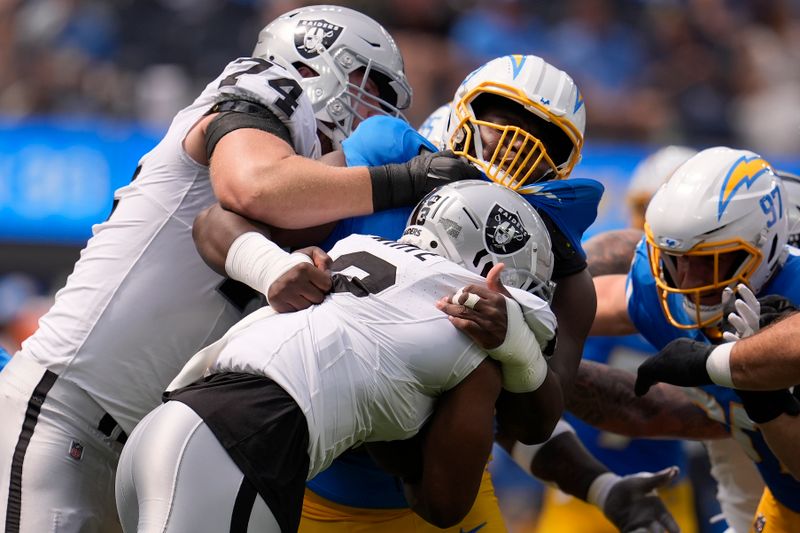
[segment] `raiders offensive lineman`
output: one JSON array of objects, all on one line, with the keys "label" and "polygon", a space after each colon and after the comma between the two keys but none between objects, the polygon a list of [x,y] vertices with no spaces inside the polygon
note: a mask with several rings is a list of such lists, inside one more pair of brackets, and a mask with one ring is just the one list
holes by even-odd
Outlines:
[{"label": "raiders offensive lineman", "polygon": [[[290,64],[279,56],[241,58],[231,62],[191,105],[178,113],[162,141],[141,160],[131,184],[115,192],[115,207],[108,221],[98,226],[51,310],[40,320],[40,327],[0,374],[0,407],[3,429],[0,433],[0,522],[7,532],[106,532],[120,530],[113,499],[113,478],[122,443],[139,420],[158,404],[162,390],[193,353],[218,338],[241,317],[247,297],[204,265],[194,247],[190,229],[196,214],[216,201],[257,220],[277,224],[281,221],[265,219],[265,206],[279,203],[289,209],[303,195],[285,193],[337,182],[337,191],[316,195],[319,205],[305,199],[303,213],[318,213],[337,208],[342,196],[365,212],[414,202],[433,187],[428,171],[445,160],[448,168],[459,167],[457,159],[427,155],[405,165],[375,168],[334,168],[313,160],[321,154],[318,127],[328,148],[335,146],[360,118],[408,106],[410,95],[398,49],[388,33],[372,19],[346,8],[320,6],[293,11],[262,30],[259,47],[283,39],[307,63],[303,73],[314,76],[303,81],[278,63]],[[295,39],[325,23],[327,29],[323,39]],[[298,212],[291,222],[306,227],[315,223]],[[273,34],[274,26],[293,29]],[[286,268],[302,260],[293,255]],[[314,68],[315,62],[331,66]]]},{"label": "raiders offensive lineman", "polygon": [[[122,455],[116,493],[125,532],[226,532],[236,523],[242,531],[289,532],[298,528],[305,484],[348,448],[367,442],[411,439],[438,409],[419,444],[424,461],[402,473],[410,503],[419,514],[442,528],[461,521],[475,497],[492,443],[494,406],[501,387],[517,392],[537,390],[549,372],[542,351],[555,335],[555,318],[546,301],[518,288],[531,287],[534,293],[547,289],[553,263],[547,229],[532,207],[513,191],[490,182],[469,180],[442,187],[421,201],[399,243],[372,236],[352,235],[331,249],[334,291],[323,303],[295,313],[277,314],[269,307],[256,312],[195,358],[205,360],[210,353],[210,375],[186,387],[174,389],[194,372],[183,373],[169,389],[168,400],[138,425]],[[506,265],[502,275],[514,299],[506,299],[503,338],[488,352],[502,367],[486,362],[483,349],[453,327],[435,303],[463,286],[467,307],[481,307],[480,288],[485,260]],[[451,446],[425,447],[426,440],[438,440],[441,431]],[[454,510],[451,504],[463,491],[472,496]],[[152,450],[159,450],[158,464],[154,466]]]}]

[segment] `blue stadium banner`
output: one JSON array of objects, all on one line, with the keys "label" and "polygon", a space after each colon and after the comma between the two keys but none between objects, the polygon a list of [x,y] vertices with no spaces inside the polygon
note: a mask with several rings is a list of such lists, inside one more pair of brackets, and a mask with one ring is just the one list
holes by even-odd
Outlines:
[{"label": "blue stadium banner", "polygon": [[114,190],[128,183],[135,169],[138,159],[156,144],[161,134],[134,125],[94,120],[67,119],[61,120],[48,119],[17,121],[5,117],[0,119],[0,241],[21,243],[48,243],[82,245],[91,235],[91,226],[104,220],[110,214]]}]

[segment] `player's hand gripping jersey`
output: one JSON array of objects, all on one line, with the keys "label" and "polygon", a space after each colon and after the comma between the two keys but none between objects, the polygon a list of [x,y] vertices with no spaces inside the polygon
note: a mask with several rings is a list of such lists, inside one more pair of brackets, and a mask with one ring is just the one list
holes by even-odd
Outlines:
[{"label": "player's hand gripping jersey", "polygon": [[193,353],[218,338],[242,316],[243,301],[236,301],[223,279],[204,264],[194,247],[190,229],[196,215],[216,201],[209,177],[209,168],[192,160],[181,144],[192,127],[216,105],[221,109],[239,105],[255,109],[255,114],[272,115],[271,124],[282,130],[299,155],[317,158],[319,151],[314,113],[298,83],[283,68],[263,59],[241,58],[231,62],[192,104],[177,114],[163,140],[141,159],[131,183],[115,192],[114,211],[107,221],[94,227],[92,236],[65,287],[57,293],[55,305],[40,321],[40,328],[25,344],[21,353],[82,388],[129,433],[140,419],[158,404],[164,387]]}]

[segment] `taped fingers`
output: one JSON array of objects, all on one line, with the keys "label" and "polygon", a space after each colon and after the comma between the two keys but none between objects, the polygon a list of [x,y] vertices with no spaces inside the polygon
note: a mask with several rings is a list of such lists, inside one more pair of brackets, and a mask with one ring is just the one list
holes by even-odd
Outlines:
[{"label": "taped fingers", "polygon": [[[481,296],[471,292],[467,292],[467,287],[461,287],[451,298],[451,303],[459,305],[463,305],[470,309],[474,309],[476,304],[481,300]],[[460,300],[462,295],[467,295],[463,302]]]}]

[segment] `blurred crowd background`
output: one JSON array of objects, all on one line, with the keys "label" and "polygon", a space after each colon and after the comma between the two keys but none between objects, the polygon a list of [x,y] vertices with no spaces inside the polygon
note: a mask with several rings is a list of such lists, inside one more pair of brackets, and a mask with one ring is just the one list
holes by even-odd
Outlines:
[{"label": "blurred crowd background", "polygon": [[[586,156],[574,175],[607,178],[607,199],[620,205],[630,170],[647,151],[664,144],[683,144],[701,148],[718,144],[750,149],[800,167],[800,0],[402,0],[335,1],[371,15],[389,29],[403,52],[415,99],[406,117],[417,127],[433,109],[450,100],[457,84],[476,66],[496,56],[513,53],[536,53],[572,75],[584,94],[587,111]],[[13,352],[31,331],[70,271],[92,223],[102,220],[110,207],[111,191],[128,180],[137,160],[164,132],[175,113],[187,104],[235,57],[250,55],[259,30],[270,20],[294,7],[315,3],[284,0],[0,0],[0,344]],[[516,530],[523,530],[532,522],[539,488],[511,468],[499,475],[498,493]],[[46,220],[49,227],[64,226],[73,214],[85,225],[78,237],[58,240],[37,227],[27,232],[2,225]],[[64,132],[86,136],[92,148],[75,147],[73,138],[61,142]],[[625,223],[625,213],[606,207],[618,225]],[[610,152],[592,152],[596,145],[611,146]],[[698,492],[701,498],[713,498],[713,489]]]},{"label": "blurred crowd background", "polygon": [[[699,145],[726,143],[771,153],[795,153],[800,147],[800,2],[794,0],[566,0],[559,2],[524,0],[355,0],[339,2],[367,13],[386,26],[396,38],[404,55],[415,96],[409,119],[416,125],[433,109],[450,98],[456,83],[471,69],[489,58],[510,53],[535,53],[574,75],[587,100],[589,138],[629,139]],[[231,58],[250,54],[259,29],[274,17],[304,2],[271,0],[0,0],[0,113],[15,116],[49,114],[108,115],[163,127]]]}]

